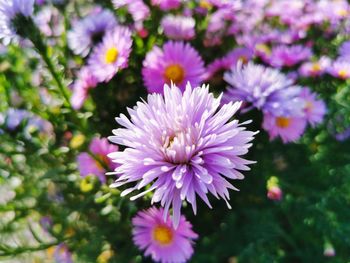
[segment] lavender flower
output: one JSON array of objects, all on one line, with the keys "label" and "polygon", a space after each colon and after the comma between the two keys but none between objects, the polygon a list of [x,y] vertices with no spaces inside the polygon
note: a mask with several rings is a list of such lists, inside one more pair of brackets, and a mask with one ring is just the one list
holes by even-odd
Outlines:
[{"label": "lavender flower", "polygon": [[75,54],[80,55],[84,57],[87,56],[91,48],[102,40],[106,32],[113,29],[117,23],[115,18],[112,12],[108,10],[101,10],[103,11],[94,12],[89,15],[81,20],[80,20],[74,24],[72,29],[68,33],[68,44]]},{"label": "lavender flower", "polygon": [[150,11],[148,6],[141,0],[112,0],[113,4],[116,9],[123,7],[126,7],[128,11],[131,15],[136,24],[142,23],[142,22],[150,16]]},{"label": "lavender flower", "polygon": [[304,110],[307,121],[313,126],[323,121],[323,118],[326,113],[326,107],[325,103],[321,100],[316,99],[316,94],[311,92],[309,88],[303,88],[300,94],[300,97],[304,100],[305,104]]},{"label": "lavender flower", "polygon": [[322,56],[318,61],[312,62],[307,62],[303,63],[299,69],[299,71],[302,76],[309,77],[314,77],[323,75],[331,64],[331,60],[327,57]]},{"label": "lavender flower", "polygon": [[272,66],[276,67],[280,67],[284,66],[291,67],[301,62],[310,58],[312,54],[311,49],[307,47],[304,47],[300,45],[289,46],[279,45],[281,46],[277,46],[272,49],[271,54],[269,58],[269,62]]},{"label": "lavender flower", "polygon": [[350,78],[350,61],[346,59],[340,58],[333,62],[331,66],[328,69],[328,73],[332,75],[334,77],[345,80]]},{"label": "lavender flower", "polygon": [[98,45],[94,50],[88,62],[91,71],[94,75],[100,82],[104,81],[107,82],[112,79],[115,74],[121,69],[128,67],[128,59],[131,51],[132,41],[131,35],[131,31],[125,27],[118,26],[114,30],[107,33],[103,39],[103,42]]},{"label": "lavender flower", "polygon": [[171,39],[180,40],[188,40],[192,39],[195,35],[195,20],[191,17],[180,16],[176,16],[169,14],[162,19],[161,24],[162,27],[166,36]]},{"label": "lavender flower", "polygon": [[151,191],[155,191],[152,199],[152,203],[160,202],[165,209],[165,216],[172,204],[173,210],[173,217],[174,225],[179,226],[181,205],[186,199],[192,206],[194,213],[196,213],[196,194],[211,208],[207,195],[210,191],[217,198],[224,198],[229,208],[229,194],[228,189],[236,189],[225,178],[240,179],[244,177],[238,170],[249,170],[248,164],[254,163],[239,157],[247,153],[252,144],[250,142],[256,133],[247,131],[241,126],[247,123],[239,124],[237,120],[229,121],[240,106],[240,102],[224,104],[219,110],[220,98],[216,99],[209,92],[208,86],[193,88],[188,84],[184,93],[174,85],[170,88],[167,84],[164,88],[164,98],[159,94],[149,95],[147,102],[139,102],[135,108],[128,110],[132,120],[130,120],[123,114],[115,120],[124,128],[113,130],[114,135],[108,138],[113,142],[127,147],[124,151],[110,154],[109,156],[116,163],[121,165],[110,174],[116,174],[120,177],[110,187],[117,187],[129,183],[134,183],[135,185],[122,192],[122,196],[149,185],[148,189],[130,199],[134,200]]},{"label": "lavender flower", "polygon": [[179,263],[186,262],[193,255],[193,240],[199,236],[192,230],[192,225],[188,222],[184,216],[181,216],[178,228],[176,230],[173,226],[169,215],[165,213],[165,221],[164,218],[164,211],[162,208],[158,209],[153,207],[145,211],[141,211],[132,219],[133,227],[133,238],[134,242],[141,250],[145,250],[145,255],[147,256],[151,255],[153,260],[157,262],[168,263]]},{"label": "lavender flower", "polygon": [[18,42],[18,37],[16,31],[19,29],[17,24],[20,22],[21,18],[26,18],[30,17],[33,13],[34,0],[0,0],[0,37],[5,45],[8,45],[11,41]]},{"label": "lavender flower", "polygon": [[350,60],[350,41],[346,41],[343,43],[342,44],[339,49],[339,54],[341,58],[348,59],[349,62]]}]

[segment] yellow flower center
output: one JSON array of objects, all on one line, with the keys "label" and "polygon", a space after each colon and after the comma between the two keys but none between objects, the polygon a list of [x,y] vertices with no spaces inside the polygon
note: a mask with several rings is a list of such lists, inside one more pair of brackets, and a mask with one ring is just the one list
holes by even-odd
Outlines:
[{"label": "yellow flower center", "polygon": [[243,64],[249,63],[248,62],[248,58],[245,56],[243,55],[239,57],[239,60],[241,60]]},{"label": "yellow flower center", "polygon": [[347,78],[348,74],[349,73],[345,70],[339,70],[338,73],[339,77],[345,79]]},{"label": "yellow flower center", "polygon": [[345,9],[341,9],[336,12],[339,16],[344,17],[346,17],[348,13],[349,12]]},{"label": "yellow flower center", "polygon": [[117,48],[113,47],[112,47],[108,49],[105,55],[105,59],[106,63],[111,64],[115,62],[117,60],[119,52],[118,52]]},{"label": "yellow flower center", "polygon": [[314,63],[312,66],[312,71],[317,72],[321,71],[321,67],[319,63]]},{"label": "yellow flower center", "polygon": [[201,0],[199,4],[200,7],[206,9],[210,9],[212,6],[209,2],[205,0]]},{"label": "yellow flower center", "polygon": [[173,240],[173,234],[172,230],[168,227],[167,226],[159,225],[160,226],[156,226],[153,231],[153,239],[161,245],[170,245]]},{"label": "yellow flower center", "polygon": [[266,54],[271,54],[271,50],[270,49],[267,45],[263,44],[260,44],[256,45],[256,50],[260,51]]},{"label": "yellow flower center", "polygon": [[276,123],[278,127],[283,128],[287,128],[290,124],[290,119],[285,117],[277,117],[276,119]]},{"label": "yellow flower center", "polygon": [[176,84],[180,84],[183,81],[185,73],[183,68],[181,65],[177,64],[173,64],[166,67],[164,75],[165,80],[166,78],[167,83],[170,83],[171,81]]}]

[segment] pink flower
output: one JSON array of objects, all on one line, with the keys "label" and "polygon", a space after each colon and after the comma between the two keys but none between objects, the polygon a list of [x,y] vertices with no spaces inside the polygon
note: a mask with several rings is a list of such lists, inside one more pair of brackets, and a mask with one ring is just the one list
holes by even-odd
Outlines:
[{"label": "pink flower", "polygon": [[152,0],[151,3],[151,4],[155,6],[159,6],[160,9],[164,11],[171,10],[171,9],[175,9],[179,8],[181,4],[181,0]]},{"label": "pink flower", "polygon": [[301,117],[286,117],[282,116],[278,117],[268,113],[264,114],[263,127],[269,134],[271,140],[279,136],[280,136],[283,142],[286,143],[298,140],[303,134],[306,127],[307,122],[305,118]]},{"label": "pink flower", "polygon": [[118,151],[118,146],[110,144],[106,138],[94,138],[89,145],[89,149],[90,153],[86,152],[80,153],[77,158],[78,166],[80,172],[82,177],[85,177],[91,174],[98,177],[102,183],[106,183],[106,176],[105,178],[106,169],[115,169],[117,166],[117,164],[113,163],[107,156],[109,153]]},{"label": "pink flower", "polygon": [[281,189],[279,189],[281,188],[277,186],[273,186],[268,189],[267,197],[272,200],[277,201],[281,201],[283,196],[283,193]]},{"label": "pink flower", "polygon": [[305,111],[305,116],[308,122],[313,126],[323,121],[323,118],[326,113],[326,107],[325,103],[321,100],[316,99],[316,94],[311,92],[309,88],[303,88],[300,94],[300,96],[305,102],[304,113]]},{"label": "pink flower", "polygon": [[153,207],[145,211],[141,211],[132,219],[133,227],[133,241],[141,250],[145,250],[145,256],[151,256],[154,261],[165,263],[179,263],[186,262],[193,255],[193,240],[198,238],[197,234],[193,232],[191,223],[187,222],[185,216],[181,216],[179,226],[175,229],[172,224],[172,221],[167,213],[165,217],[163,215],[164,212],[162,208],[158,209]]}]

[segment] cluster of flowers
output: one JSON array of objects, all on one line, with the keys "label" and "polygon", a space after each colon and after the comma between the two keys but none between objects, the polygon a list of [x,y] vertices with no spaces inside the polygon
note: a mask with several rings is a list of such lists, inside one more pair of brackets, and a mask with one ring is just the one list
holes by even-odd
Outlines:
[{"label": "cluster of flowers", "polygon": [[[181,214],[182,202],[189,202],[195,214],[197,210],[196,196],[200,197],[210,208],[209,193],[224,200],[229,208],[229,189],[237,189],[226,179],[243,179],[242,170],[249,170],[248,164],[254,163],[241,157],[246,154],[256,133],[245,129],[246,122],[241,123],[232,118],[239,109],[242,114],[254,108],[261,111],[264,117],[262,126],[269,134],[272,139],[279,136],[285,143],[298,140],[304,132],[308,122],[312,126],[321,123],[326,112],[326,104],[309,88],[297,85],[299,78],[318,77],[326,73],[342,80],[350,79],[350,42],[345,42],[341,45],[338,58],[332,59],[323,55],[318,58],[313,53],[314,43],[307,41],[308,29],[329,23],[326,34],[339,31],[342,25],[349,23],[350,5],[344,0],[335,1],[327,0],[318,1],[258,0],[239,1],[221,0],[199,0],[192,9],[184,0],[152,0],[150,5],[165,12],[176,10],[176,14],[166,14],[162,18],[158,29],[168,38],[164,45],[155,45],[146,55],[142,64],[142,79],[149,94],[146,101],[138,102],[134,109],[128,109],[130,119],[121,114],[116,120],[121,127],[113,131],[110,141],[124,147],[124,151],[118,151],[118,147],[110,144],[106,138],[92,140],[88,152],[81,153],[77,159],[82,177],[92,174],[97,175],[102,183],[106,183],[105,171],[114,170],[107,175],[116,175],[117,179],[111,187],[119,187],[130,182],[134,185],[121,192],[122,197],[146,187],[142,192],[130,198],[134,200],[153,191],[152,203],[160,203],[163,208],[140,212],[134,219],[134,242],[157,262],[184,262],[193,254],[192,241],[198,237],[191,229],[191,225]],[[89,95],[89,90],[112,80],[117,73],[128,67],[134,36],[146,38],[149,32],[144,23],[150,18],[151,10],[142,0],[113,0],[114,9],[123,8],[131,15],[133,22],[129,24],[118,21],[111,10],[94,7],[81,19],[75,19],[67,35],[68,45],[74,54],[83,58],[84,64],[79,70],[72,88],[71,103],[74,109],[80,109]],[[63,26],[49,26],[62,23],[62,17],[52,7],[43,9],[37,14],[33,14],[34,0],[0,0],[0,37],[4,44],[18,41],[23,29],[17,28],[22,18],[32,18],[43,34],[49,37],[61,35]],[[188,42],[196,37],[196,16],[203,17],[208,16],[208,24],[204,32],[203,47],[210,48],[221,45],[226,38],[234,38],[240,47],[233,49],[224,56],[216,59],[206,65],[202,55]],[[228,85],[222,96],[215,98],[207,86],[201,84],[210,82],[212,88]],[[282,29],[273,28],[272,23],[276,17]],[[255,64],[253,60],[260,61],[266,65]],[[37,5],[43,5],[45,1],[37,1]],[[282,198],[280,192],[274,200]],[[281,70],[289,70],[288,76]],[[170,218],[169,210],[173,211]]]}]

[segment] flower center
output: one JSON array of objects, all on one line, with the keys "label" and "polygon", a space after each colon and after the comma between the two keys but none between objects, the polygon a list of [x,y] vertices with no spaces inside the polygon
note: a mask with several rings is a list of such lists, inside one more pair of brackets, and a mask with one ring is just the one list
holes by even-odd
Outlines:
[{"label": "flower center", "polygon": [[339,70],[338,73],[339,77],[344,79],[347,78],[347,74],[348,75],[346,70]]},{"label": "flower center", "polygon": [[315,72],[317,72],[321,71],[321,67],[319,63],[314,63],[312,66],[312,70]]},{"label": "flower center", "polygon": [[287,128],[290,124],[290,119],[285,117],[277,117],[276,119],[276,123],[278,127],[283,128]]},{"label": "flower center", "polygon": [[209,2],[205,0],[201,0],[199,4],[201,8],[208,9],[210,9],[212,6]]},{"label": "flower center", "polygon": [[159,225],[160,226],[156,226],[153,231],[153,239],[161,245],[168,245],[172,243],[173,239],[173,234],[172,230],[168,227],[167,226]]},{"label": "flower center", "polygon": [[115,62],[117,60],[119,52],[118,52],[117,48],[113,47],[112,47],[108,49],[105,55],[105,59],[106,63],[111,64]]},{"label": "flower center", "polygon": [[180,84],[183,81],[185,72],[182,66],[178,64],[174,64],[166,67],[165,71],[164,76],[168,84],[169,83],[172,81],[176,84]]},{"label": "flower center", "polygon": [[247,64],[248,62],[248,58],[246,56],[242,55],[239,57],[239,60],[241,60],[243,64]]}]

